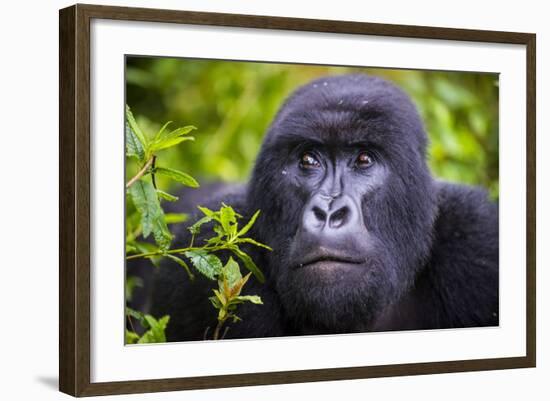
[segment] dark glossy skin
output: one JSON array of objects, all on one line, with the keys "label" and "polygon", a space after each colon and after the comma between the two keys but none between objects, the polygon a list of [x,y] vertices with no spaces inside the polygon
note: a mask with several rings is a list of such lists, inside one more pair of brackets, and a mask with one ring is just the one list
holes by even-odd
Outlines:
[{"label": "dark glossy skin", "polygon": [[[196,195],[197,203],[217,208],[224,201],[248,218],[259,208],[262,213],[251,233],[252,237],[273,247],[273,252],[249,248],[250,254],[266,274],[267,282],[262,285],[252,280],[244,292],[262,295],[264,306],[245,305],[239,314],[244,321],[231,325],[226,338],[479,326],[498,325],[498,207],[489,201],[485,192],[480,189],[439,182],[432,178],[425,161],[427,138],[415,107],[401,90],[381,79],[359,75],[322,78],[297,90],[283,105],[267,133],[248,185],[238,188],[228,187]],[[172,315],[167,337],[171,340],[202,339],[206,327],[215,325],[215,314],[207,299],[214,284],[205,280],[190,284],[181,270],[173,265],[161,268],[154,289],[152,313]],[[178,242],[185,245],[189,240],[184,226],[178,229]],[[177,211],[189,211],[192,205],[179,204]]]}]

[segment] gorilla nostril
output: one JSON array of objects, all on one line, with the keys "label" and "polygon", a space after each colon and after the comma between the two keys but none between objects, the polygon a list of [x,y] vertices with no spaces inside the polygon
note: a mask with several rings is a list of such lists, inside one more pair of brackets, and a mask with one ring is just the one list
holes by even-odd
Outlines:
[{"label": "gorilla nostril", "polygon": [[338,228],[344,225],[347,221],[349,214],[350,216],[350,212],[349,207],[345,206],[339,209],[330,216],[329,222],[329,226],[332,228]]},{"label": "gorilla nostril", "polygon": [[326,217],[327,217],[325,212],[318,207],[316,206],[312,208],[313,213],[317,219],[318,220],[324,223],[326,221]]}]

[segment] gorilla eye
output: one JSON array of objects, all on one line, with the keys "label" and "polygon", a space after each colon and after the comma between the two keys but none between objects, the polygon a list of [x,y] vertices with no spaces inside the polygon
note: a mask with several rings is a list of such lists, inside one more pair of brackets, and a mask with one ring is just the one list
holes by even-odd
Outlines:
[{"label": "gorilla eye", "polygon": [[366,152],[361,152],[358,156],[356,160],[356,166],[360,167],[361,168],[365,168],[369,167],[373,164],[373,160],[371,156]]},{"label": "gorilla eye", "polygon": [[304,152],[306,153],[303,153],[300,159],[300,167],[305,168],[305,169],[316,168],[320,166],[320,162],[317,159],[313,154],[309,152]]}]

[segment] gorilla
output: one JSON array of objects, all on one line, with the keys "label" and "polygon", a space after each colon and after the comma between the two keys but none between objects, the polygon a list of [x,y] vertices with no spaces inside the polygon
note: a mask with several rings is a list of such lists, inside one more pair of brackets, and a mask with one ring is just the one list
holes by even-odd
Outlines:
[{"label": "gorilla", "polygon": [[[191,212],[199,204],[216,210],[224,202],[248,219],[258,208],[262,211],[249,236],[272,247],[273,252],[253,247],[246,249],[267,277],[262,285],[252,277],[242,293],[261,295],[264,305],[241,304],[238,314],[243,321],[231,324],[224,338],[240,338],[490,326],[499,325],[499,298],[498,205],[489,200],[486,192],[479,188],[443,182],[432,177],[426,163],[427,136],[415,107],[406,94],[392,84],[380,78],[360,74],[320,78],[298,89],[285,101],[268,130],[254,166],[250,181],[246,185],[205,187],[175,207],[180,212]],[[169,341],[203,340],[206,327],[216,327],[216,314],[208,299],[216,283],[199,277],[192,283],[179,265],[165,265],[158,270],[154,282],[151,311],[156,316],[171,315],[166,335]],[[188,246],[190,238],[185,224],[175,229],[177,246]]]}]

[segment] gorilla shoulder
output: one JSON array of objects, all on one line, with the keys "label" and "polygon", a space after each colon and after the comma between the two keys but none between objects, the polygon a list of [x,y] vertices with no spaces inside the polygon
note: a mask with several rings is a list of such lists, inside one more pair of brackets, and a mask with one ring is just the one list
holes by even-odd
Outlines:
[{"label": "gorilla shoulder", "polygon": [[484,325],[498,325],[499,301],[498,285],[499,251],[499,231],[498,204],[489,200],[487,192],[479,188],[447,183],[438,182],[438,216],[435,223],[435,234],[430,262],[422,277],[432,289],[437,289],[435,302],[440,302],[435,327],[474,327]]},{"label": "gorilla shoulder", "polygon": [[498,204],[489,200],[487,192],[480,188],[441,182],[436,182],[438,209],[433,232],[433,240],[429,259],[423,269],[419,271],[414,284],[410,291],[383,313],[373,329],[377,331],[390,330],[472,327],[499,325],[499,283]]}]

